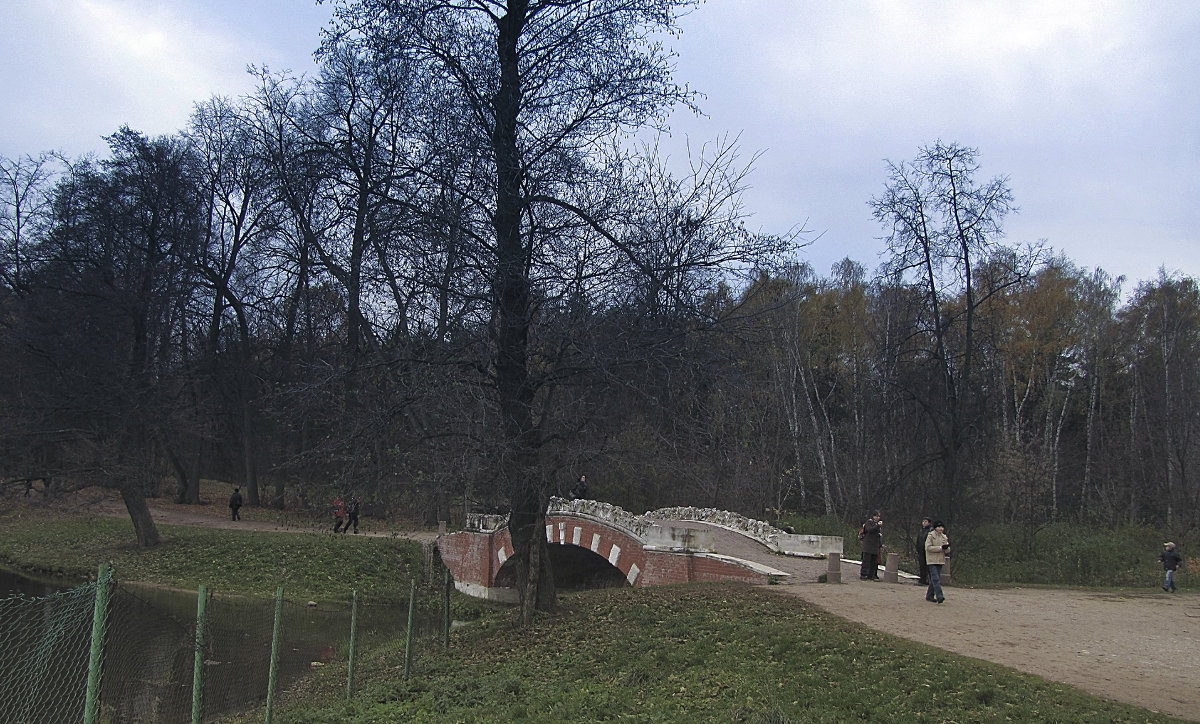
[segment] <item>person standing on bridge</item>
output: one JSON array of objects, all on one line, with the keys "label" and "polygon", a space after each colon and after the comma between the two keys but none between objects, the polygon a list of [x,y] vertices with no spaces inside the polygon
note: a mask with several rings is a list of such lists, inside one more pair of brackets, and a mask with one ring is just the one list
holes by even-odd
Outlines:
[{"label": "person standing on bridge", "polygon": [[926,600],[940,604],[945,600],[941,585],[941,570],[950,554],[950,545],[942,521],[934,521],[932,530],[926,538],[925,548],[929,577]]},{"label": "person standing on bridge", "polygon": [[586,475],[581,475],[578,481],[572,489],[570,494],[572,499],[586,499],[588,496],[588,485]]},{"label": "person standing on bridge", "polygon": [[880,553],[882,546],[882,531],[883,523],[880,511],[875,511],[869,519],[863,525],[861,534],[862,546],[862,561],[860,571],[860,579],[877,581]]}]

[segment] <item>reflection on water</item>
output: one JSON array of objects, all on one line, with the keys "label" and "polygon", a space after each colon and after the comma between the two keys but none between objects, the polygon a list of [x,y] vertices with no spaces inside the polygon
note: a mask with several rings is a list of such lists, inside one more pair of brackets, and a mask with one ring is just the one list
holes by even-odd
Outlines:
[{"label": "reflection on water", "polygon": [[[101,699],[103,715],[116,722],[170,722],[190,720],[195,655],[197,594],[117,584],[113,591],[104,657]],[[211,595],[206,607],[207,628],[202,656],[204,669],[203,708],[205,720],[262,706],[267,694],[276,601]],[[284,600],[277,686],[282,692],[317,666],[347,659],[351,612],[349,603],[319,607]],[[374,640],[401,636],[407,623],[407,604],[381,606],[359,605],[359,651]],[[55,584],[0,572],[0,598],[16,593],[26,596],[46,596],[55,593]],[[73,686],[66,682],[80,680],[79,664],[64,661],[56,677],[60,696]],[[91,617],[71,637],[87,639]],[[433,622],[423,622],[426,630],[437,628]],[[0,631],[8,625],[0,620]],[[86,659],[82,671],[86,679]]]},{"label": "reflection on water", "polygon": [[82,582],[48,578],[42,579],[36,579],[18,574],[0,567],[0,598],[15,594],[38,597],[45,596],[81,585]]}]

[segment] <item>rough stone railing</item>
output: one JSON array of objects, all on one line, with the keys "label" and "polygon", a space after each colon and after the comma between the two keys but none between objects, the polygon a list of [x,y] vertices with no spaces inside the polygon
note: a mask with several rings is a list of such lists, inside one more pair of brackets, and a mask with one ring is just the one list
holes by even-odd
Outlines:
[{"label": "rough stone railing", "polygon": [[760,520],[752,519],[731,511],[687,506],[666,508],[646,513],[645,518],[702,522],[736,531],[761,542],[772,550],[787,555],[823,558],[834,552],[841,553],[843,548],[843,539],[839,537],[791,534]]},{"label": "rough stone railing", "polygon": [[601,521],[612,527],[625,531],[634,537],[644,541],[650,528],[655,524],[645,516],[634,515],[619,507],[605,502],[589,499],[579,499],[569,500],[552,496],[546,514],[557,514],[582,515]]},{"label": "rough stone railing", "polygon": [[478,532],[491,533],[508,526],[509,514],[492,514],[470,513],[466,517],[465,530]]},{"label": "rough stone railing", "polygon": [[[546,515],[563,514],[589,517],[603,522],[612,527],[622,530],[639,539],[645,540],[648,530],[655,524],[643,516],[636,516],[615,505],[597,500],[585,499],[570,500],[551,496]],[[467,515],[465,530],[492,533],[509,525],[509,514],[483,514],[473,513]]]},{"label": "rough stone railing", "polygon": [[[697,521],[733,530],[759,541],[772,550],[787,555],[823,558],[834,552],[841,554],[844,542],[838,537],[789,534],[763,521],[752,519],[730,511],[708,508],[686,507],[664,508],[641,515],[634,515],[619,507],[602,501],[587,499],[569,500],[552,496],[547,509],[547,515],[562,514],[589,517],[621,530],[649,545],[666,548],[705,550],[711,548],[711,542],[696,530],[661,528],[654,520]],[[472,513],[467,516],[465,530],[491,533],[506,527],[509,522],[509,515],[483,514]]]},{"label": "rough stone railing", "polygon": [[735,512],[710,508],[701,508],[688,506],[664,508],[647,513],[646,515],[653,518],[671,520],[697,521],[716,525],[739,532],[767,544],[773,536],[786,534],[785,532],[763,521],[748,518]]}]

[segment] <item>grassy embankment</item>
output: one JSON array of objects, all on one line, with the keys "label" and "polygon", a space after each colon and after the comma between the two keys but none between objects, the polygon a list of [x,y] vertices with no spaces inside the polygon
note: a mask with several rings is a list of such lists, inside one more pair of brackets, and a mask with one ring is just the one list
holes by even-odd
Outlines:
[{"label": "grassy embankment", "polygon": [[[484,613],[476,624],[454,632],[450,651],[422,645],[411,677],[405,681],[403,641],[363,652],[358,665],[356,696],[345,703],[345,661],[337,661],[315,673],[302,693],[293,692],[277,705],[278,720],[300,724],[408,721],[421,722],[595,721],[615,719],[650,722],[742,721],[759,722],[878,720],[951,721],[1164,721],[1162,716],[1092,697],[1075,689],[879,633],[833,617],[772,589],[712,585],[590,592],[562,596],[562,611],[521,632],[512,628],[510,611],[480,607],[459,599],[455,608]],[[93,573],[102,560],[112,560],[120,578],[194,589],[199,582],[221,591],[269,597],[281,583],[296,596],[344,600],[347,580],[355,580],[362,595],[395,599],[406,597],[409,577],[423,577],[419,545],[393,539],[163,527],[166,543],[148,552],[133,548],[131,523],[122,519],[20,516],[11,512],[1,517],[0,560],[21,568],[81,575]],[[261,720],[261,712],[243,718],[247,722]]]},{"label": "grassy embankment", "polygon": [[48,514],[40,510],[37,515],[6,514],[0,521],[5,533],[0,538],[0,564],[33,574],[54,575],[77,580],[95,576],[101,562],[111,562],[118,581],[139,582],[192,590],[203,584],[215,592],[270,597],[283,585],[287,597],[323,600],[348,600],[353,588],[372,599],[407,600],[410,579],[424,576],[424,562],[420,544],[398,539],[334,536],[328,533],[271,533],[160,525],[163,544],[145,551],[136,548],[132,524],[128,519],[91,516],[74,517]]}]

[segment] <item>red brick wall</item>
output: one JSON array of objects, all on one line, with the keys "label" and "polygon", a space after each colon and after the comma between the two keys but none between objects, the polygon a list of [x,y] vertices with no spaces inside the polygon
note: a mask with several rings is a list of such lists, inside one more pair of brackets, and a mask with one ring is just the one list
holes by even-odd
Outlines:
[{"label": "red brick wall", "polygon": [[[562,516],[552,516],[547,519],[547,540],[554,544],[577,545],[590,550],[613,563],[635,587],[684,583],[694,581],[735,581],[761,584],[767,582],[767,576],[750,568],[728,560],[699,554],[645,550],[641,541],[620,530],[591,519]],[[489,589],[493,588],[503,566],[513,555],[510,531],[503,529],[495,533],[460,532],[439,537],[437,544],[442,557],[456,582]]]}]

